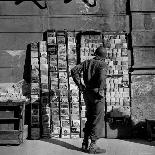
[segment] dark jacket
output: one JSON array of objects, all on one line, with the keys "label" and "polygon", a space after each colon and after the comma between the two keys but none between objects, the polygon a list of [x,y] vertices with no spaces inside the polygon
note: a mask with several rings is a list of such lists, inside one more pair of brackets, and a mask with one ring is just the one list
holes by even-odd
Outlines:
[{"label": "dark jacket", "polygon": [[88,60],[86,60],[73,68],[72,70],[71,68],[71,74],[76,85],[80,88],[82,84],[81,81],[81,74],[83,71],[83,78],[86,89],[91,90],[93,90],[97,92],[105,90],[106,86],[106,78],[107,66],[104,60],[99,57],[95,57],[95,58]]}]

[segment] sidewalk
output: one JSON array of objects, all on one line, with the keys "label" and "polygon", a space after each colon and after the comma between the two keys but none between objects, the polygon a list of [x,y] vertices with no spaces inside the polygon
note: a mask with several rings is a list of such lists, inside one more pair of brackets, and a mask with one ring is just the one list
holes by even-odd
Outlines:
[{"label": "sidewalk", "polygon": [[[0,155],[84,155],[88,153],[81,152],[81,147],[82,139],[44,139],[42,140],[26,140],[25,143],[24,143],[19,146],[0,146]],[[105,155],[155,155],[155,141],[149,142],[142,140],[129,140],[109,139],[103,139],[105,138],[98,140],[98,145],[101,147],[106,149],[106,153],[103,154]]]}]

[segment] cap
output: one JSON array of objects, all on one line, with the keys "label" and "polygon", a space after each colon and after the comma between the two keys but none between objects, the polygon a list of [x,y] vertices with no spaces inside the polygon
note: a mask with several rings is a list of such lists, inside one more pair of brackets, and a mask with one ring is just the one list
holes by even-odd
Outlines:
[{"label": "cap", "polygon": [[106,58],[107,54],[107,53],[106,49],[102,46],[101,46],[97,48],[94,54],[96,56],[98,56],[102,58]]}]

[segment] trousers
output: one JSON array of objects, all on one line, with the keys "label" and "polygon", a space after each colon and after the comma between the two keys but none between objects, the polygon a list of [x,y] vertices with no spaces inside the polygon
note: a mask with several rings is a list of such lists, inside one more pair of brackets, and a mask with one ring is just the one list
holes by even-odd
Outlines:
[{"label": "trousers", "polygon": [[85,124],[85,126],[83,130],[84,134],[84,139],[88,139],[89,138],[93,141],[95,141],[101,137],[104,125],[104,116],[105,98],[103,97],[99,97],[99,95],[97,95],[97,93],[91,90],[85,90],[83,93],[83,97],[85,102],[86,108],[86,116],[87,120]]}]

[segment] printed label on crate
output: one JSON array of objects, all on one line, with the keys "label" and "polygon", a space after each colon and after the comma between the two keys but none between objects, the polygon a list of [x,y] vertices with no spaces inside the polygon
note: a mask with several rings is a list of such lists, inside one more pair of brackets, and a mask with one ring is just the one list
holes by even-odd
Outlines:
[{"label": "printed label on crate", "polygon": [[58,62],[62,62],[66,64],[67,64],[66,59],[66,55],[65,54],[63,55],[59,55],[58,58]]},{"label": "printed label on crate", "polygon": [[68,97],[62,97],[61,99],[60,97],[60,102],[68,102]]},{"label": "printed label on crate", "polygon": [[48,71],[46,70],[40,70],[40,75],[44,75],[48,76]]},{"label": "printed label on crate", "polygon": [[41,75],[41,83],[45,83],[48,84],[48,76],[46,75]]},{"label": "printed label on crate", "polygon": [[39,109],[40,108],[39,105],[40,104],[39,101],[37,101],[31,104],[31,106],[32,109]]},{"label": "printed label on crate", "polygon": [[78,89],[72,89],[71,91],[71,95],[74,96],[79,96],[79,91],[76,90]]},{"label": "printed label on crate", "polygon": [[29,45],[31,45],[31,51],[38,51],[38,42],[33,42]]},{"label": "printed label on crate", "polygon": [[31,77],[39,77],[39,73],[38,69],[32,69],[31,72]]},{"label": "printed label on crate", "polygon": [[59,80],[59,86],[60,92],[63,91],[61,92],[66,91],[68,91],[68,83],[67,82],[63,82],[63,84],[61,81],[61,84]]},{"label": "printed label on crate", "polygon": [[53,115],[53,112],[52,115],[52,119],[54,122],[59,121],[59,117],[61,116],[57,115]]},{"label": "printed label on crate", "polygon": [[67,82],[67,78],[68,80],[67,76],[68,78],[67,73],[68,72],[59,72],[59,82],[63,82],[61,83],[66,82]]},{"label": "printed label on crate", "polygon": [[79,114],[72,114],[71,117],[72,120],[79,120],[80,118]]},{"label": "printed label on crate", "polygon": [[31,83],[31,94],[39,94],[40,92],[40,88],[38,83]]},{"label": "printed label on crate", "polygon": [[58,66],[59,70],[63,70],[66,71],[67,69],[67,63],[65,61],[61,60],[58,61]]},{"label": "printed label on crate", "polygon": [[80,120],[72,120],[72,127],[80,127]]},{"label": "printed label on crate", "polygon": [[52,131],[52,134],[60,134],[60,127],[54,127]]},{"label": "printed label on crate", "polygon": [[31,83],[39,83],[40,79],[39,81],[39,76],[35,77],[31,77]]},{"label": "printed label on crate", "polygon": [[60,83],[59,86],[60,90],[62,89],[66,89],[64,90],[68,89],[68,83]]},{"label": "printed label on crate", "polygon": [[56,32],[54,31],[48,31],[47,33],[47,37],[54,37],[56,34]]},{"label": "printed label on crate", "polygon": [[77,108],[71,108],[71,114],[78,115],[79,113],[79,107]]},{"label": "printed label on crate", "polygon": [[68,44],[68,52],[69,58],[71,56],[72,57],[76,57],[77,56],[76,49],[76,44],[72,43],[74,44]]},{"label": "printed label on crate", "polygon": [[70,121],[68,120],[61,120],[61,127],[70,127]]},{"label": "printed label on crate", "polygon": [[54,91],[58,89],[58,83],[55,81],[51,81],[51,91],[52,89],[55,93],[55,95],[59,96],[60,92],[59,93],[56,91]]},{"label": "printed label on crate", "polygon": [[63,36],[57,36],[57,44],[65,44],[65,37]]},{"label": "printed label on crate", "polygon": [[69,96],[68,95],[68,89],[65,89],[60,87],[60,92],[61,98]]},{"label": "printed label on crate", "polygon": [[46,66],[47,66],[47,58],[41,57],[40,58],[40,68],[42,68]]},{"label": "printed label on crate", "polygon": [[51,72],[50,74],[51,80],[59,81],[58,80],[58,72]]},{"label": "printed label on crate", "polygon": [[52,115],[59,115],[59,108],[53,108],[52,111]]},{"label": "printed label on crate", "polygon": [[51,129],[46,127],[43,127],[43,136],[48,135],[51,133]]},{"label": "printed label on crate", "polygon": [[69,115],[61,115],[61,119],[64,120],[68,120],[69,119]]},{"label": "printed label on crate", "polygon": [[70,134],[68,135],[64,134],[66,135],[62,134],[61,137],[62,138],[70,138]]},{"label": "printed label on crate", "polygon": [[79,138],[80,138],[80,135],[78,134],[71,134],[71,138],[76,138],[74,139]]},{"label": "printed label on crate", "polygon": [[50,107],[42,107],[42,115],[49,114],[50,114]]},{"label": "printed label on crate", "polygon": [[31,103],[39,104],[39,100],[38,102],[39,99],[39,96],[37,95],[31,94]]},{"label": "printed label on crate", "polygon": [[71,133],[80,133],[80,127],[71,127]]},{"label": "printed label on crate", "polygon": [[82,110],[86,110],[86,106],[81,106]]},{"label": "printed label on crate", "polygon": [[50,45],[50,47],[48,44],[47,49],[51,56],[52,55],[57,55],[57,46]]},{"label": "printed label on crate", "polygon": [[110,105],[108,106],[107,107],[107,112],[111,112],[113,108],[114,107]]},{"label": "printed label on crate", "polygon": [[50,63],[57,63],[57,59],[59,57],[56,55],[50,55],[49,59]]},{"label": "printed label on crate", "polygon": [[40,137],[40,128],[31,128],[31,139],[39,139]]},{"label": "printed label on crate", "polygon": [[82,118],[81,121],[81,128],[84,128],[85,124],[87,120],[87,118]]},{"label": "printed label on crate", "polygon": [[59,108],[59,102],[51,102],[51,107],[54,108]]},{"label": "printed label on crate", "polygon": [[58,64],[51,64],[49,67],[50,72],[54,72],[58,70],[57,65]]},{"label": "printed label on crate", "polygon": [[63,127],[61,128],[63,136],[64,135],[66,135],[70,134],[70,128]]},{"label": "printed label on crate", "polygon": [[60,96],[60,90],[58,88],[55,88],[50,90],[52,93],[52,99],[56,96]]},{"label": "printed label on crate", "polygon": [[40,66],[40,70],[47,73],[45,74],[48,74],[48,64],[42,63]]},{"label": "printed label on crate", "polygon": [[40,64],[36,63],[31,65],[33,71],[34,70],[39,70],[39,65]]},{"label": "printed label on crate", "polygon": [[47,50],[46,41],[40,41],[39,44],[39,50],[42,54],[42,52],[47,52]]},{"label": "printed label on crate", "polygon": [[52,77],[51,82],[51,89],[55,89],[54,90],[57,88],[58,90],[57,86],[58,88],[58,78],[53,79]]},{"label": "printed label on crate", "polygon": [[31,58],[38,58],[38,51],[31,51]]},{"label": "printed label on crate", "polygon": [[72,98],[72,102],[75,103],[77,103],[79,101],[79,97],[73,96]]},{"label": "printed label on crate", "polygon": [[52,36],[54,37],[48,37],[47,39],[48,45],[55,45],[56,43],[56,37]]},{"label": "printed label on crate", "polygon": [[48,96],[42,96],[41,99],[41,104],[44,105],[48,104],[49,103],[49,99]]},{"label": "printed label on crate", "polygon": [[65,108],[69,109],[69,103],[62,103],[61,101],[61,106],[60,104],[61,108]]},{"label": "printed label on crate", "polygon": [[125,107],[119,106],[113,106],[113,108],[111,112],[110,111],[110,116],[113,117],[125,117],[123,116],[127,117],[130,117],[130,107],[128,106],[123,106]]},{"label": "printed label on crate", "polygon": [[37,106],[34,107],[34,105],[31,110],[31,115],[39,115],[39,107]]},{"label": "printed label on crate", "polygon": [[48,84],[46,83],[41,83],[42,92],[48,92]]},{"label": "printed label on crate", "polygon": [[66,55],[66,45],[64,44],[59,44],[58,47],[58,56],[63,55],[67,56]]},{"label": "printed label on crate", "polygon": [[31,118],[31,123],[34,124],[39,124],[39,116],[37,115],[32,115]]},{"label": "printed label on crate", "polygon": [[60,127],[60,121],[52,121],[53,128],[54,127]]},{"label": "printed label on crate", "polygon": [[44,62],[46,62],[46,60],[44,61],[45,60],[43,59],[47,59],[47,52],[41,52],[40,55],[40,59],[42,59],[44,60],[40,60]]},{"label": "printed label on crate", "polygon": [[53,133],[51,136],[51,137],[56,138],[60,138],[60,135],[58,134]]},{"label": "printed label on crate", "polygon": [[59,102],[59,97],[58,96],[54,96],[51,101],[52,102]]},{"label": "printed label on crate", "polygon": [[72,44],[75,43],[75,37],[68,37],[68,44]]},{"label": "printed label on crate", "polygon": [[[51,128],[51,126],[50,121],[48,122],[46,122],[42,124],[44,128],[48,128],[47,129]],[[45,133],[44,132],[44,134],[45,134]]]},{"label": "printed label on crate", "polygon": [[42,124],[44,125],[45,124],[49,124],[50,126],[50,115],[48,114],[44,115],[42,115]]},{"label": "printed label on crate", "polygon": [[81,117],[86,117],[86,111],[85,110],[81,110]]},{"label": "printed label on crate", "polygon": [[60,109],[61,115],[69,115],[69,109],[67,108],[62,108]]}]

